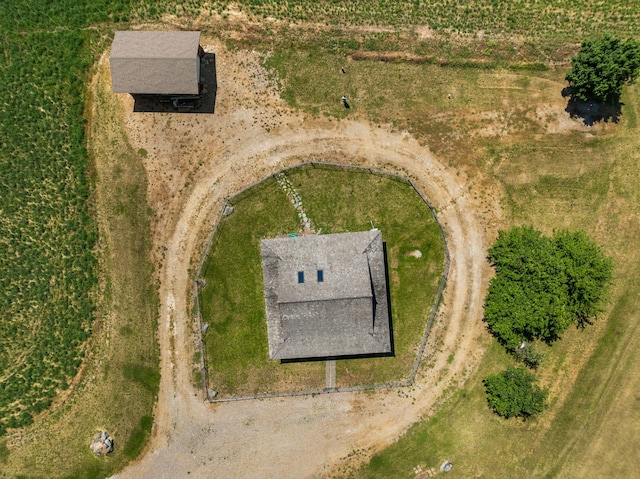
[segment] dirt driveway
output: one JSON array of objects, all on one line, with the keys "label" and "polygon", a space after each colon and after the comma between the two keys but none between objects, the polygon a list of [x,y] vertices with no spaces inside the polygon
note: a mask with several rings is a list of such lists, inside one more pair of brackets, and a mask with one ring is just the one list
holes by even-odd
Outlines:
[{"label": "dirt driveway", "polygon": [[[257,52],[226,52],[222,46],[213,42],[204,49],[217,52],[218,90],[215,115],[148,113],[133,113],[130,97],[121,96],[126,125],[134,148],[146,150],[145,164],[149,178],[149,199],[156,215],[153,240],[159,274],[161,303],[159,329],[162,376],[152,440],[143,456],[116,477],[125,478],[233,478],[256,477],[285,479],[323,476],[365,459],[393,441],[415,421],[430,413],[452,381],[463,381],[478,362],[482,352],[482,302],[489,272],[485,259],[490,233],[500,213],[495,202],[474,200],[474,183],[462,173],[450,170],[409,135],[362,122],[314,119],[292,112],[283,104],[260,66]],[[189,269],[196,266],[224,198],[274,170],[311,159],[370,165],[411,176],[435,206],[446,231],[452,260],[449,281],[415,386],[407,389],[248,401],[212,405],[204,403],[192,380],[195,335],[190,313],[192,286]]]}]

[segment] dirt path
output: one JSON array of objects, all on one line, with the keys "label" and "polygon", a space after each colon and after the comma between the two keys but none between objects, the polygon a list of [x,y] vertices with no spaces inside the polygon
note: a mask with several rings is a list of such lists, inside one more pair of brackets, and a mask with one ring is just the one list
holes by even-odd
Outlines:
[{"label": "dirt path", "polygon": [[[149,177],[149,199],[156,214],[153,242],[159,270],[161,306],[159,329],[162,376],[153,437],[143,457],[116,476],[122,478],[239,477],[290,478],[316,477],[361,460],[392,442],[416,420],[429,413],[452,381],[463,381],[481,357],[482,301],[488,274],[485,259],[490,224],[500,213],[493,203],[474,200],[472,182],[461,172],[451,171],[408,135],[361,122],[309,119],[286,109],[259,66],[258,55],[250,52],[229,53],[216,43],[204,49],[217,52],[218,92],[215,115],[127,113],[125,120],[134,148],[148,151],[145,163]],[[423,361],[434,366],[421,368],[414,388],[370,393],[349,393],[207,405],[191,383],[195,337],[190,312],[192,286],[188,270],[197,262],[224,197],[279,168],[310,159],[362,163],[411,176],[436,207],[447,233],[452,262],[449,282]],[[127,112],[131,112],[130,98],[122,97]]]}]

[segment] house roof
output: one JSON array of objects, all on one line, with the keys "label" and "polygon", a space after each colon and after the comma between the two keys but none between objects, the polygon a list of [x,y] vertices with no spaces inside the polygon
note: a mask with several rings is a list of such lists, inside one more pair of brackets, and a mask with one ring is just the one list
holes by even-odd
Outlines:
[{"label": "house roof", "polygon": [[113,91],[117,93],[150,94],[199,94],[199,78],[200,60],[198,55],[200,32],[156,31],[116,31],[110,57]]},{"label": "house roof", "polygon": [[275,359],[293,359],[391,353],[391,338],[387,297],[386,270],[381,231],[375,230],[363,232],[261,240],[263,274],[270,358]]}]

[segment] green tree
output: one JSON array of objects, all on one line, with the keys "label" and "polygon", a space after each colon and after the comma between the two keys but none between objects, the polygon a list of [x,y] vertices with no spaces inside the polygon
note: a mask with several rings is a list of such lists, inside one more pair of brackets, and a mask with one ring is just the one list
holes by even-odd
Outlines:
[{"label": "green tree", "polygon": [[511,367],[500,373],[485,378],[483,382],[486,389],[489,407],[497,414],[506,418],[519,417],[524,419],[533,418],[542,412],[546,407],[547,393],[538,386],[536,378],[523,367],[515,368]]},{"label": "green tree", "polygon": [[612,272],[612,262],[588,236],[582,232],[557,231],[551,239],[528,225],[500,232],[498,238],[489,251],[488,258],[496,270],[496,276],[491,280],[485,302],[484,319],[493,335],[511,352],[515,352],[521,343],[539,340],[550,343],[558,339],[573,322],[585,327],[600,310]]},{"label": "green tree", "polygon": [[568,296],[567,308],[572,317],[583,327],[591,322],[591,318],[601,311],[601,305],[605,298],[606,286],[611,280],[613,269],[613,261],[605,255],[597,244],[590,240],[583,231],[573,232],[562,230],[554,233],[553,239],[557,253],[562,259],[564,263],[564,270]]},{"label": "green tree", "polygon": [[580,100],[614,103],[618,101],[624,83],[634,81],[640,70],[640,44],[637,40],[631,39],[622,41],[607,35],[602,38],[589,40],[582,43],[581,49],[571,62],[573,68],[566,76],[572,91],[572,96]]}]

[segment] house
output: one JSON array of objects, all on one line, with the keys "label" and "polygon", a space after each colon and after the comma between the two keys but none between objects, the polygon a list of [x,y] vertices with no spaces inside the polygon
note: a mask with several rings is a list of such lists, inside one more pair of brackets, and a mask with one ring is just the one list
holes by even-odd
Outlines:
[{"label": "house", "polygon": [[161,95],[169,98],[183,96],[198,96],[201,91],[201,76],[200,72],[201,60],[204,52],[200,46],[200,32],[190,31],[186,32],[174,31],[117,31],[114,37],[110,58],[110,63],[113,92],[118,93],[129,93],[133,95]]},{"label": "house", "polygon": [[269,350],[270,358],[283,360],[392,354],[392,343],[386,274],[385,255],[381,231],[375,229],[362,232],[267,239],[261,241],[261,248]]}]

